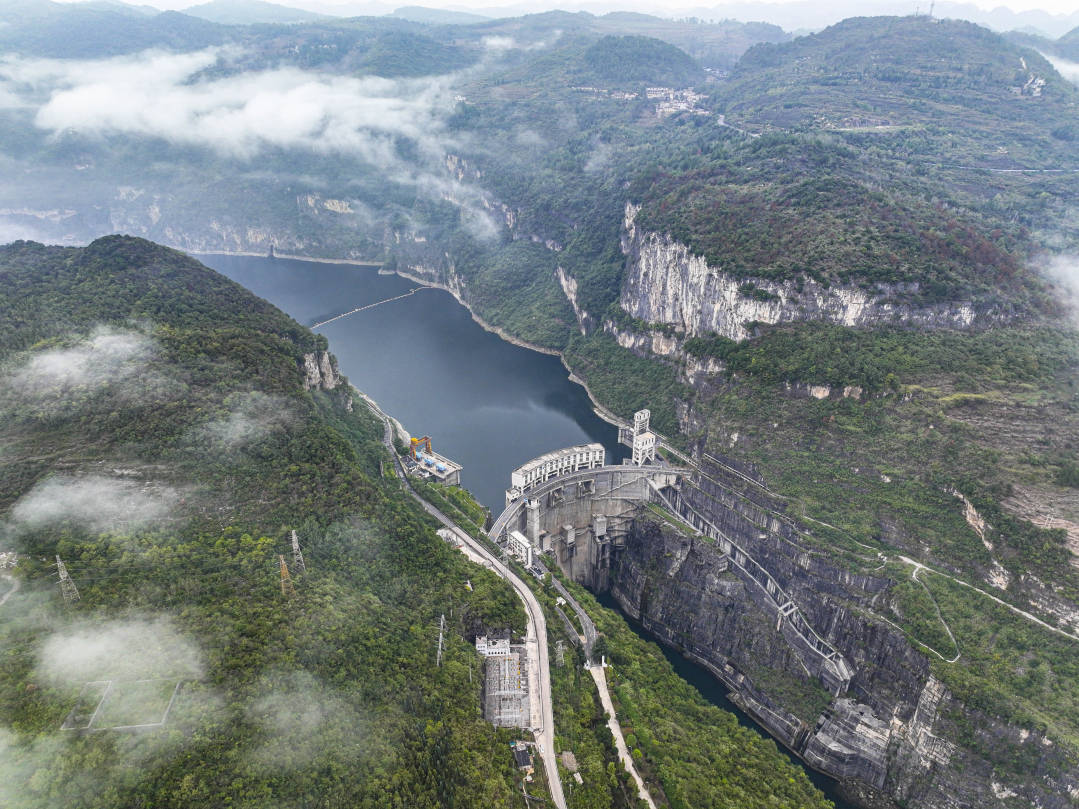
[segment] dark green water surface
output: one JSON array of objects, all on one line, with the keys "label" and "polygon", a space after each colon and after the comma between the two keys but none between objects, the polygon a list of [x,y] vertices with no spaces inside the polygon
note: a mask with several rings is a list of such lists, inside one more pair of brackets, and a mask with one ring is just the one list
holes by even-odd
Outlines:
[{"label": "dark green water surface", "polygon": [[[618,462],[625,454],[617,445],[617,429],[597,417],[583,388],[569,381],[568,374],[558,358],[515,346],[482,329],[449,293],[423,287],[410,296],[350,315],[315,329],[326,336],[343,372],[355,386],[373,398],[414,436],[431,435],[434,449],[464,465],[462,484],[497,515],[502,509],[511,471],[523,463],[555,448],[598,441],[608,449],[608,462]],[[395,275],[379,275],[376,268],[258,257],[199,255],[198,259],[264,298],[307,326],[363,306],[407,293],[419,285]]]}]

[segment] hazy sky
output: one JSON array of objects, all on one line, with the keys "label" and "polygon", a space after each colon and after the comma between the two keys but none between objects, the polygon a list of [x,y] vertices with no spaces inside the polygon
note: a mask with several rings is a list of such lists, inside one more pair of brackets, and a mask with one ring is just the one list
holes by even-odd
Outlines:
[{"label": "hazy sky", "polygon": [[[274,0],[280,4],[300,8],[316,8],[327,11],[338,7],[342,13],[354,14],[363,13],[377,14],[386,13],[399,6],[414,5],[436,8],[481,10],[485,8],[527,7],[536,11],[558,8],[594,10],[600,12],[618,9],[645,11],[662,16],[678,16],[680,9],[699,8],[716,8],[719,15],[724,4],[713,0],[666,2],[659,0],[626,0],[622,2],[589,2],[585,0],[542,0],[523,3],[518,0],[412,0],[281,0]],[[1040,10],[1064,15],[1076,12],[1077,0],[972,0],[963,0],[986,10],[1004,6],[1015,11]],[[179,10],[206,1],[202,0],[127,0],[133,5],[148,5],[164,10]],[[924,12],[931,0],[910,0],[911,7],[920,6]],[[865,13],[872,13],[873,1],[860,4]],[[774,4],[786,4],[805,0],[769,0]],[[820,5],[825,14],[830,4],[825,2]],[[80,0],[58,0],[62,2],[77,2]]]}]

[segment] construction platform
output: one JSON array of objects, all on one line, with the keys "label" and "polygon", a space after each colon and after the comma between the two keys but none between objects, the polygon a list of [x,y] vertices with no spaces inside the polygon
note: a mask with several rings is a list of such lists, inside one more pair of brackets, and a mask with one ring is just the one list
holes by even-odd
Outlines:
[{"label": "construction platform", "polygon": [[448,485],[460,485],[462,466],[445,456],[432,450],[430,437],[425,436],[421,438],[411,438],[410,454],[404,459],[406,470],[409,475]]}]

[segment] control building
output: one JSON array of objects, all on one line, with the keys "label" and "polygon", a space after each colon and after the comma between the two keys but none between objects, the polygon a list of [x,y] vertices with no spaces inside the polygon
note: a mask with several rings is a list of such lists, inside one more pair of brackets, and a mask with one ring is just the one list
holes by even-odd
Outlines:
[{"label": "control building", "polygon": [[531,488],[552,478],[586,469],[597,468],[604,465],[606,453],[604,447],[598,443],[568,447],[542,455],[517,468],[511,474],[511,486],[506,493],[506,501],[507,505],[521,497]]}]

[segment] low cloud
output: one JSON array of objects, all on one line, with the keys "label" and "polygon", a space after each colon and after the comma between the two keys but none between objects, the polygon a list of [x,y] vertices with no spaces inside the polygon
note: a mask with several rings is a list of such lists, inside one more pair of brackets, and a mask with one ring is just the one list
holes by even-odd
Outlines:
[{"label": "low cloud", "polygon": [[16,533],[69,522],[96,532],[136,530],[169,519],[181,500],[180,492],[168,486],[94,475],[83,477],[51,477],[37,484],[12,507],[8,528]]},{"label": "low cloud", "polygon": [[1056,256],[1049,260],[1044,269],[1045,273],[1054,285],[1059,299],[1069,312],[1074,322],[1079,326],[1079,256],[1065,254]]},{"label": "low cloud", "polygon": [[252,703],[247,718],[261,729],[264,741],[252,754],[252,764],[260,768],[298,769],[308,765],[317,758],[329,757],[352,762],[367,746],[367,723],[345,698],[306,672],[296,671],[264,677],[261,683],[262,694]]},{"label": "low cloud", "polygon": [[167,616],[126,620],[83,622],[52,634],[42,646],[36,670],[39,677],[61,686],[77,686],[90,681],[111,680],[124,681],[159,678],[196,679],[203,676],[202,654],[198,646],[177,629]]},{"label": "low cloud", "polygon": [[1079,85],[1079,63],[1073,62],[1063,58],[1042,53],[1042,55],[1048,60],[1062,77],[1071,82]]},{"label": "low cloud", "polygon": [[108,395],[126,405],[148,404],[171,400],[182,393],[183,383],[154,367],[160,348],[153,338],[140,331],[98,327],[85,339],[60,347],[22,354],[0,377],[0,416],[8,415],[13,418],[47,417],[94,407],[97,395]]},{"label": "low cloud", "polygon": [[[82,621],[51,631],[42,646],[30,681],[54,689],[52,697],[66,693],[70,708],[86,682],[112,680],[122,689],[126,681],[164,678],[166,695],[169,680],[187,680],[169,713],[168,726],[183,728],[186,732],[158,733],[117,732],[109,736],[107,757],[85,766],[85,736],[57,727],[50,733],[36,729],[33,734],[20,734],[0,725],[0,805],[8,809],[26,809],[91,802],[105,794],[105,789],[123,789],[133,771],[164,766],[172,757],[180,754],[191,737],[193,727],[220,713],[224,705],[215,692],[189,680],[204,676],[201,649],[166,616],[146,616],[126,620]],[[156,714],[161,706],[128,702],[119,707]],[[72,768],[71,762],[80,760],[84,763]],[[31,615],[22,615],[23,622],[33,619]]]},{"label": "low cloud", "polygon": [[70,131],[92,137],[124,136],[161,139],[177,145],[202,147],[248,164],[269,150],[303,150],[328,157],[347,156],[375,167],[387,180],[416,190],[429,198],[450,200],[465,210],[466,218],[481,223],[473,228],[478,235],[486,232],[481,191],[447,176],[444,157],[460,147],[445,124],[456,107],[456,74],[408,79],[345,76],[288,67],[261,71],[227,72],[239,54],[227,49],[213,48],[194,53],[178,54],[154,51],[128,56],[85,61],[32,59],[10,56],[0,59],[0,97],[35,110],[35,126],[59,138]]},{"label": "low cloud", "polygon": [[285,429],[294,421],[295,417],[287,401],[280,397],[270,396],[257,391],[234,398],[231,403],[231,413],[227,416],[210,422],[196,431],[196,439],[208,441],[217,447],[227,450],[235,450],[258,442],[274,431]]},{"label": "low cloud", "polygon": [[39,398],[56,396],[75,388],[99,388],[110,383],[122,381],[141,372],[157,351],[153,340],[140,333],[120,331],[102,327],[96,330],[88,339],[70,347],[42,351],[32,355],[7,378],[5,385],[24,395]]}]

